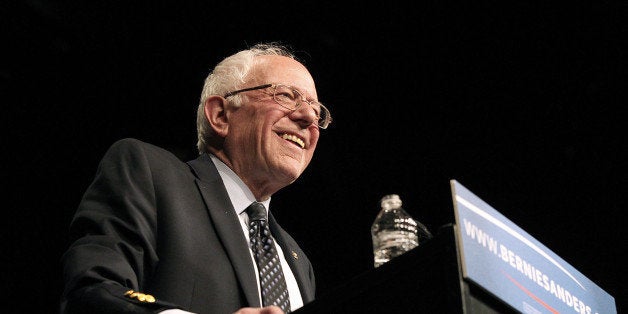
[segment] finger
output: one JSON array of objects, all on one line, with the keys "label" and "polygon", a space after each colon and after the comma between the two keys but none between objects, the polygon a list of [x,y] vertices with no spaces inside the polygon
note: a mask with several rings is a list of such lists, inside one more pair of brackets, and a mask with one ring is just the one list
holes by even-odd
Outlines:
[{"label": "finger", "polygon": [[266,306],[268,307],[260,308],[256,308],[250,307],[242,308],[232,314],[285,314],[282,309],[276,306]]}]

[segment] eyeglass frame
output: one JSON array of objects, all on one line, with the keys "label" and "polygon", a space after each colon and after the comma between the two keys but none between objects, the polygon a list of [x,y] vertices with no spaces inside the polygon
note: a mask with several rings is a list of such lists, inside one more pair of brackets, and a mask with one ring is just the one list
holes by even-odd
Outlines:
[{"label": "eyeglass frame", "polygon": [[[320,114],[315,111],[317,119],[317,126],[322,129],[326,129],[332,121],[331,113],[326,106],[321,103],[317,101],[311,101],[307,100],[299,90],[291,86],[283,84],[279,84],[267,83],[259,86],[251,87],[229,92],[224,94],[225,99],[243,92],[262,89],[273,87],[273,100],[279,105],[284,108],[292,111],[296,111],[298,109],[302,102],[306,102],[309,106],[313,107],[312,103],[316,103],[320,106],[321,112],[326,111],[326,116],[328,117],[326,121],[322,121],[323,125],[319,124],[320,118]],[[278,86],[284,86],[290,89],[295,92],[300,96],[300,100],[296,100],[295,108],[288,108],[276,99],[276,91]]]}]

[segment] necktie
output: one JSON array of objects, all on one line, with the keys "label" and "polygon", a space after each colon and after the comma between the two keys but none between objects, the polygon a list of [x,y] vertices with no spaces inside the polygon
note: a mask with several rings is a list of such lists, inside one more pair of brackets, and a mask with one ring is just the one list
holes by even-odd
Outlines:
[{"label": "necktie", "polygon": [[267,217],[265,208],[263,204],[258,202],[253,202],[246,210],[249,217],[249,227],[250,245],[258,267],[261,295],[264,306],[275,305],[279,306],[285,313],[289,313],[290,309],[290,302],[287,287],[279,258],[272,239],[267,221]]}]

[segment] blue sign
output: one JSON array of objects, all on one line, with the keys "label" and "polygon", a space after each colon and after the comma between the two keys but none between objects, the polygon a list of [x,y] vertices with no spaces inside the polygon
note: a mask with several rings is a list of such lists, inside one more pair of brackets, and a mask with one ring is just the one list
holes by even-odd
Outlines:
[{"label": "blue sign", "polygon": [[455,212],[457,238],[461,247],[461,259],[464,278],[473,282],[522,313],[552,313],[617,314],[614,298],[538,241],[483,201],[455,180],[450,180]]}]

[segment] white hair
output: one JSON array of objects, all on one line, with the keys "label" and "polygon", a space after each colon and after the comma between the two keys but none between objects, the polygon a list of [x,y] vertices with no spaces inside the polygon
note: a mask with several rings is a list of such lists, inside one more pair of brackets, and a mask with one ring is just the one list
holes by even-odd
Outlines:
[{"label": "white hair", "polygon": [[[245,80],[253,67],[256,63],[256,56],[276,55],[289,57],[296,60],[295,56],[289,48],[277,43],[260,43],[227,57],[217,64],[215,68],[209,74],[205,80],[197,112],[197,147],[199,154],[208,152],[208,147],[211,142],[209,139],[213,137],[214,133],[204,113],[204,106],[207,99],[213,95],[218,95],[222,96],[231,91],[239,89],[246,82]],[[231,97],[229,105],[237,107],[241,105],[241,96],[237,94]]]}]

